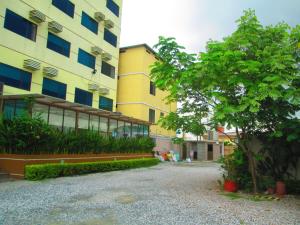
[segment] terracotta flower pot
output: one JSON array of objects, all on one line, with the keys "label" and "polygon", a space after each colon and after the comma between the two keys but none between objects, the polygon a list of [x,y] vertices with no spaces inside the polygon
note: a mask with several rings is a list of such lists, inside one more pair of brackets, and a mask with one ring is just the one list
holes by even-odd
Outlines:
[{"label": "terracotta flower pot", "polygon": [[277,181],[279,182],[276,182],[276,194],[281,196],[286,194],[286,190],[285,183],[281,181]]},{"label": "terracotta flower pot", "polygon": [[224,183],[224,190],[228,192],[236,192],[238,190],[237,183],[235,181],[229,180],[225,180]]}]

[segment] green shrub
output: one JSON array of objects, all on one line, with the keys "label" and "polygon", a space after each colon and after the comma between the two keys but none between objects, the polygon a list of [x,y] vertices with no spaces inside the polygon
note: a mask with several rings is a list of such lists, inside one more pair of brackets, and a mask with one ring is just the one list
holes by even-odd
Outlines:
[{"label": "green shrub", "polygon": [[97,132],[93,131],[85,130],[62,132],[48,125],[39,117],[32,118],[28,116],[22,116],[20,117],[16,117],[11,120],[5,119],[0,119],[0,152],[12,154],[73,154],[96,153],[151,153],[156,144],[153,141],[150,137],[116,138],[112,137],[102,136]]},{"label": "green shrub", "polygon": [[122,170],[136,168],[153,166],[158,164],[159,160],[155,158],[147,158],[145,159],[134,159],[130,160],[110,161],[91,162],[83,163],[73,163],[57,164],[59,163],[51,164],[27,165],[25,169],[25,178],[29,180],[40,180],[48,178],[54,178],[64,176],[68,176],[84,174],[99,172],[105,172],[118,170]]},{"label": "green shrub", "polygon": [[300,195],[300,180],[287,180],[285,181],[286,185],[286,189],[288,194]]}]

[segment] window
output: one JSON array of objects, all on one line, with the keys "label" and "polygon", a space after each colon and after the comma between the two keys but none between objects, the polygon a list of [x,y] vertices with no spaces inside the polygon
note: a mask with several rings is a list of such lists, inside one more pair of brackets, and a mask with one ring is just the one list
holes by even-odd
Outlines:
[{"label": "window", "polygon": [[74,9],[75,7],[73,3],[68,0],[52,0],[52,5],[53,5],[57,8],[59,9],[66,14],[73,18],[74,16]]},{"label": "window", "polygon": [[48,33],[47,48],[52,50],[67,57],[71,56],[70,55],[70,42],[66,41],[63,39],[51,33]]},{"label": "window", "polygon": [[98,132],[99,130],[99,116],[94,115],[90,115],[90,118],[89,123],[90,121],[89,126],[89,128],[90,130]]},{"label": "window", "polygon": [[36,40],[37,26],[37,25],[22,17],[12,11],[8,9],[6,9],[6,11],[4,27],[5,28],[13,32],[31,40],[34,41]]},{"label": "window", "polygon": [[34,103],[33,107],[32,108],[32,113],[33,117],[36,116],[40,117],[42,119],[47,123],[48,123],[48,117],[49,105],[45,105],[37,103]]},{"label": "window", "polygon": [[75,130],[76,113],[75,111],[68,110],[64,110],[64,119],[63,130],[64,132],[68,132],[74,130]]},{"label": "window", "polygon": [[113,109],[113,100],[109,98],[103,97],[105,96],[100,96],[99,99],[99,109],[107,110],[108,111],[112,111]]},{"label": "window", "polygon": [[78,56],[78,61],[79,63],[84,65],[93,69],[95,68],[95,56],[92,55],[87,52],[83,51],[85,50],[79,49]]},{"label": "window", "polygon": [[112,46],[116,47],[117,45],[117,36],[111,32],[107,29],[105,27],[104,34],[104,40],[111,44]]},{"label": "window", "polygon": [[107,135],[108,127],[108,118],[102,117],[100,117],[100,122],[99,129],[101,134],[103,135]]},{"label": "window", "polygon": [[160,117],[164,117],[164,113],[162,111],[160,114]]},{"label": "window", "polygon": [[0,82],[2,82],[7,85],[10,86],[26,90],[30,91],[31,83],[32,74],[26,71],[4,64],[0,63]]},{"label": "window", "polygon": [[149,136],[149,126],[145,125],[143,127],[143,132],[144,136]]},{"label": "window", "polygon": [[156,88],[154,82],[150,81],[150,94],[155,96],[156,94]]},{"label": "window", "polygon": [[63,83],[46,78],[43,78],[43,83],[42,94],[48,95],[54,97],[60,98],[62,99],[66,99],[66,91],[67,85]]},{"label": "window", "polygon": [[102,62],[101,73],[112,78],[115,78],[115,67],[103,61]]},{"label": "window", "polygon": [[59,130],[62,130],[63,124],[63,109],[56,107],[52,107],[51,105],[49,113],[49,125]]},{"label": "window", "polygon": [[90,106],[92,106],[92,102],[93,94],[87,91],[77,88],[75,88],[75,98],[74,102]]},{"label": "window", "polygon": [[109,134],[114,137],[117,137],[118,135],[118,129],[117,131],[118,125],[118,121],[113,119],[110,119],[109,122]]},{"label": "window", "polygon": [[91,31],[96,34],[98,34],[98,24],[96,20],[95,20],[84,12],[82,12],[81,24]]},{"label": "window", "polygon": [[149,122],[154,123],[155,123],[155,110],[151,109],[149,109]]},{"label": "window", "polygon": [[83,113],[78,113],[78,129],[81,130],[88,130],[89,128],[89,114]]},{"label": "window", "polygon": [[106,7],[107,5],[107,8],[117,16],[119,16],[119,6],[112,0],[107,0]]}]

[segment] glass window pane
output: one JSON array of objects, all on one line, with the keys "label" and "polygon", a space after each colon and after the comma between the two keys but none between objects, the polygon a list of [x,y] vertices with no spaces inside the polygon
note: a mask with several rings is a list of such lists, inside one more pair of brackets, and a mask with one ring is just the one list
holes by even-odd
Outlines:
[{"label": "glass window pane", "polygon": [[145,125],[143,126],[144,128],[144,136],[149,136],[149,126]]},{"label": "glass window pane", "polygon": [[81,24],[91,31],[96,34],[98,34],[98,24],[96,20],[95,20],[84,12],[82,12]]},{"label": "glass window pane", "polygon": [[92,102],[93,94],[87,91],[77,88],[75,88],[75,98],[74,102],[90,106],[92,106]]},{"label": "glass window pane", "polygon": [[138,128],[137,135],[139,136],[143,136],[143,125],[139,124],[138,123]]},{"label": "glass window pane", "polygon": [[131,137],[131,123],[126,122],[125,125],[124,133],[124,137]]},{"label": "glass window pane", "polygon": [[118,137],[123,137],[124,135],[124,130],[125,122],[123,121],[118,121],[118,126],[117,133]]},{"label": "glass window pane", "polygon": [[78,116],[78,129],[82,129],[87,130],[89,127],[89,115],[84,113],[79,113]]},{"label": "glass window pane", "polygon": [[36,39],[37,27],[37,25],[22,17],[12,11],[8,9],[6,9],[6,11],[4,27],[9,30],[15,33],[33,41],[37,40]]},{"label": "glass window pane", "polygon": [[70,56],[70,46],[71,46],[70,42],[67,41],[51,33],[48,33],[47,48],[52,50],[65,56],[68,57]]},{"label": "glass window pane", "polygon": [[108,118],[102,117],[100,117],[100,132],[103,134],[107,134],[108,128]]},{"label": "glass window pane", "polygon": [[113,111],[113,100],[109,98],[102,96],[100,96],[99,99],[99,109],[101,109],[109,111]]},{"label": "glass window pane", "polygon": [[78,56],[78,62],[83,65],[84,65],[93,69],[95,68],[95,64],[96,60],[95,56],[92,55],[85,51],[81,49],[79,49]]},{"label": "glass window pane", "polygon": [[43,94],[59,98],[64,99],[66,98],[66,91],[67,85],[63,83],[46,78],[43,79],[43,83],[42,94]]},{"label": "glass window pane", "polygon": [[74,16],[74,9],[75,7],[73,3],[68,0],[52,0],[52,5],[53,5],[69,16],[73,18]]},{"label": "glass window pane", "polygon": [[28,115],[28,104],[23,100],[18,100],[16,101],[15,116],[23,116]]},{"label": "glass window pane", "polygon": [[58,130],[62,130],[63,118],[63,109],[55,107],[50,107],[49,121],[49,125],[50,125],[58,129]]},{"label": "glass window pane", "polygon": [[74,111],[69,110],[65,110],[64,113],[64,129],[63,127],[64,132],[66,132],[70,131],[75,130],[76,116],[76,112]]},{"label": "glass window pane", "polygon": [[33,105],[32,112],[32,116],[35,117],[39,117],[43,119],[47,124],[48,120],[48,111],[49,107],[50,106],[46,105],[36,103]]},{"label": "glass window pane", "polygon": [[7,85],[10,86],[26,90],[30,90],[32,74],[26,71],[1,63],[0,64],[0,82],[2,82]]},{"label": "glass window pane", "polygon": [[117,36],[107,29],[105,27],[104,32],[104,40],[111,44],[112,46],[116,47],[117,45]]},{"label": "glass window pane", "polygon": [[99,128],[99,116],[94,115],[90,115],[90,130],[92,130],[98,132]]},{"label": "glass window pane", "polygon": [[108,9],[118,17],[119,15],[119,6],[112,0],[107,0],[107,1],[106,5]]},{"label": "glass window pane", "polygon": [[103,61],[102,62],[101,73],[109,77],[114,78],[115,78],[115,67]]},{"label": "glass window pane", "polygon": [[138,124],[132,124],[132,137],[136,137],[138,134]]},{"label": "glass window pane", "polygon": [[13,119],[14,115],[15,104],[15,100],[5,100],[4,103],[3,115],[5,119]]},{"label": "glass window pane", "polygon": [[117,137],[118,136],[118,132],[117,128],[118,128],[117,120],[110,119],[109,124],[109,134],[114,137]]}]

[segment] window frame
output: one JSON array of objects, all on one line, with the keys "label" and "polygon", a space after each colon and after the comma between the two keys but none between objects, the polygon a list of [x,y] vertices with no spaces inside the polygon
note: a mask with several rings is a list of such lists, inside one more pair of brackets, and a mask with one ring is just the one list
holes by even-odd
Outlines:
[{"label": "window frame", "polygon": [[99,25],[99,23],[94,19],[86,13],[83,11],[82,10],[81,19],[81,25],[88,29],[90,31],[97,35],[98,35]]},{"label": "window frame", "polygon": [[[43,80],[42,90],[42,94],[58,98],[63,99],[65,100],[66,98],[67,88],[67,84],[54,80],[44,77]],[[58,85],[57,88],[59,90],[63,90],[64,93],[60,93],[57,95],[53,95],[49,94],[50,90],[46,93],[45,92],[46,88],[45,90],[44,86],[47,82]],[[61,87],[58,87],[59,86]]]},{"label": "window frame", "polygon": [[[3,63],[0,63],[0,82],[2,82],[5,84],[3,85],[8,85],[8,86],[25,90],[30,91],[31,89],[32,77],[32,73]],[[5,74],[7,74],[7,71],[1,72],[2,68],[1,69],[2,66],[7,68],[8,69],[12,72],[14,72],[13,76],[14,75],[18,75],[19,77],[19,79],[10,79],[14,77],[10,74],[9,76],[4,77]]]},{"label": "window frame", "polygon": [[[67,0],[52,0],[52,5],[61,11],[65,14],[72,18],[74,18],[75,10],[75,6],[71,1]],[[66,4],[64,5],[60,5],[60,3]],[[70,8],[68,7],[71,7],[71,11],[69,13]]]},{"label": "window frame", "polygon": [[[113,101],[114,103],[113,99],[105,97],[106,96],[99,96],[99,109],[105,110],[107,111],[111,111],[112,113],[113,109],[113,103],[114,105]],[[110,105],[106,104],[109,106],[104,106],[104,108],[102,104],[101,106],[101,101],[102,99],[107,100],[109,100],[111,104],[112,105],[108,104]]]},{"label": "window frame", "polygon": [[[60,54],[69,58],[70,57],[71,47],[71,43],[50,32],[48,32],[47,45],[46,47],[51,50],[55,52]],[[54,44],[57,44],[50,41],[48,41],[52,38],[57,39],[55,40],[67,45],[65,50],[64,48],[63,50],[64,51],[60,51],[56,48],[62,48],[66,47],[65,46],[62,47]],[[49,38],[50,36],[51,38]]]},{"label": "window frame", "polygon": [[[101,69],[101,73],[106,76],[111,77],[109,78],[115,79],[115,71],[116,71],[115,67],[108,63],[104,61],[102,61]],[[110,71],[109,73],[105,73],[108,72],[109,69]]]},{"label": "window frame", "polygon": [[[74,98],[74,102],[80,104],[90,106],[92,106],[93,100],[93,93],[90,92],[79,88],[75,88]],[[79,103],[80,99],[78,99],[78,94],[76,93],[78,93],[81,92],[81,94],[84,93],[86,94],[85,99],[86,97],[85,101],[86,101],[85,103],[81,102],[80,101]],[[91,99],[87,99],[87,97],[91,97]]]},{"label": "window frame", "polygon": [[154,96],[156,96],[156,87],[154,82],[152,81],[150,81],[150,89],[149,93]]},{"label": "window frame", "polygon": [[[79,63],[89,68],[94,69],[95,69],[96,63],[96,57],[93,55],[87,52],[80,48],[79,47],[78,54],[78,61],[77,59],[78,63]],[[88,58],[88,63],[85,62],[87,61],[84,61],[82,57],[85,56],[83,57],[87,56],[91,58]],[[89,61],[92,59],[93,59],[93,61]]]},{"label": "window frame", "polygon": [[149,108],[149,122],[155,124],[155,115],[156,113],[154,109]]},{"label": "window frame", "polygon": [[117,47],[118,39],[117,35],[116,35],[108,29],[106,27],[104,30],[104,40],[111,45],[115,47]]},{"label": "window frame", "polygon": [[[39,27],[34,23],[30,21],[11,10],[7,8],[6,9],[4,20],[4,28],[16,34],[32,41],[36,42],[37,31],[37,27]],[[24,23],[24,24],[20,24],[20,22]],[[24,25],[25,23],[26,25],[26,27],[24,27]],[[9,20],[12,19],[13,21]],[[17,18],[18,20],[15,19]],[[30,27],[30,31],[29,29]]]}]

